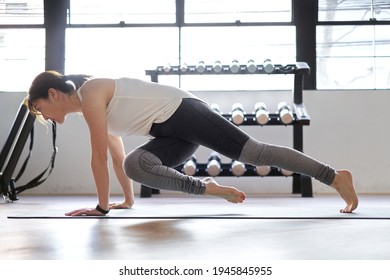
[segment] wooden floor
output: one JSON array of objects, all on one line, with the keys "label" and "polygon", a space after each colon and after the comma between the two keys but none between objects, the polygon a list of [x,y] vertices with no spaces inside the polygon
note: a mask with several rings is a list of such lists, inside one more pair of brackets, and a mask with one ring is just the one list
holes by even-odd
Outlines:
[{"label": "wooden floor", "polygon": [[170,196],[162,194],[148,198],[136,198],[134,209],[110,211],[110,219],[66,218],[62,214],[76,208],[95,206],[96,201],[95,197],[71,196],[20,196],[19,201],[7,204],[0,201],[0,260],[116,260],[120,259],[135,260],[152,260],[156,259],[175,260],[205,260],[209,259],[232,260],[266,259],[273,260],[390,260],[390,196],[361,196],[360,208],[352,215],[337,213],[343,204],[339,197],[331,195],[325,195],[308,198],[292,195],[284,195],[249,197],[243,205],[236,205],[214,198],[182,196]]}]

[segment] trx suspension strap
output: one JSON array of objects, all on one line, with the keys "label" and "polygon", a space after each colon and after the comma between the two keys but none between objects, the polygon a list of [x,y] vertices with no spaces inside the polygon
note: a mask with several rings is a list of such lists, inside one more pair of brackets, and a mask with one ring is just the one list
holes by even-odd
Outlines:
[{"label": "trx suspension strap", "polygon": [[[56,146],[56,123],[52,121],[52,140],[53,150],[49,165],[47,167],[44,171],[37,176],[26,184],[22,186],[12,188],[12,185],[11,187],[11,191],[13,195],[16,195],[28,189],[30,189],[40,185],[48,178],[52,171],[54,167],[55,160],[58,150]],[[33,144],[34,129],[32,129],[31,132],[31,137],[29,154],[26,159],[17,176],[15,179],[15,182],[19,179],[24,171],[25,168],[30,157]],[[42,177],[47,173],[46,177]]]},{"label": "trx suspension strap", "polygon": [[[0,192],[7,203],[18,199],[16,195],[23,191],[37,186],[43,183],[48,177],[54,167],[55,158],[57,153],[57,148],[55,144],[56,140],[56,123],[52,122],[52,131],[53,151],[49,165],[44,171],[35,178],[23,186],[16,187],[16,182],[22,175],[26,168],[28,162],[31,156],[34,139],[34,122],[36,117],[28,111],[27,105],[24,101],[21,105],[8,137],[0,153]],[[16,177],[13,178],[14,171],[29,135],[30,137],[30,141],[29,152]],[[48,172],[45,178],[44,176]],[[3,166],[5,167],[3,171]]]}]

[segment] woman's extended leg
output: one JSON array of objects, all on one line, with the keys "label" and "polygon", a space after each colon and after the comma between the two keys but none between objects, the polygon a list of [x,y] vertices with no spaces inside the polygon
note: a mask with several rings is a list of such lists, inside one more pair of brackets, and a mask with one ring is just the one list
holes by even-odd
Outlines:
[{"label": "woman's extended leg", "polygon": [[308,175],[334,188],[347,204],[345,208],[340,210],[340,212],[347,213],[351,212],[357,208],[358,204],[358,198],[353,184],[352,175],[348,170],[342,170],[336,171],[330,167],[321,163],[316,160],[293,149],[286,147],[261,143],[251,138],[247,142],[244,146],[240,155],[239,160],[249,162],[256,165],[263,165],[276,166],[295,172]]},{"label": "woman's extended leg", "polygon": [[263,143],[256,140],[251,137],[221,116],[213,111],[206,103],[195,99],[183,99],[182,104],[171,118],[165,122],[157,125],[152,129],[151,134],[157,137],[170,137],[205,146],[233,159],[257,166],[262,165],[274,166],[312,177],[334,188],[346,202],[347,205],[341,212],[351,212],[357,207],[358,199],[355,190],[353,186],[352,177],[347,171],[336,171],[332,168],[298,151],[291,148]]}]

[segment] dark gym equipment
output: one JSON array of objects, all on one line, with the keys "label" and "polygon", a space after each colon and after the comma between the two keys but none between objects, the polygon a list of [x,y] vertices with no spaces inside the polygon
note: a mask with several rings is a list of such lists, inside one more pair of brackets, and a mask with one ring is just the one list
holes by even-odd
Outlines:
[{"label": "dark gym equipment", "polygon": [[[43,183],[51,173],[54,166],[55,158],[57,153],[57,149],[55,145],[56,135],[56,123],[52,122],[53,152],[50,163],[46,169],[31,181],[22,186],[16,186],[16,183],[23,173],[31,156],[34,138],[34,124],[36,117],[31,113],[30,113],[26,104],[22,103],[20,106],[8,136],[0,154],[0,191],[6,203],[18,200],[18,194],[26,190],[37,186]],[[29,136],[30,136],[30,141],[29,152],[17,175],[14,178],[14,172]],[[44,178],[43,177],[48,170],[48,175]]]}]

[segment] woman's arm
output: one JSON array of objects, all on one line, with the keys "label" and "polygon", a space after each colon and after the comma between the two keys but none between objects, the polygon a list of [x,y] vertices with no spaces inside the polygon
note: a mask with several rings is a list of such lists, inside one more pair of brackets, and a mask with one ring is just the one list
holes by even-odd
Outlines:
[{"label": "woman's arm", "polygon": [[110,135],[108,135],[108,144],[110,153],[112,158],[113,166],[117,178],[121,186],[124,197],[124,202],[119,204],[115,203],[116,204],[110,204],[110,209],[124,209],[131,208],[134,203],[134,196],[132,180],[128,178],[124,171],[123,166],[123,161],[125,157],[125,151],[122,139],[123,138]]},{"label": "woman's arm", "polygon": [[[99,86],[99,82],[94,82],[90,81],[83,85],[82,92],[83,93],[82,110],[85,119],[89,127],[90,133],[90,139],[92,154],[91,161],[91,165],[96,187],[98,199],[98,205],[105,210],[109,210],[109,176],[107,156],[108,144],[107,121],[106,116],[107,94],[104,90],[104,86]],[[84,208],[67,213],[66,215],[74,216],[85,215],[104,215],[94,208]]]}]

